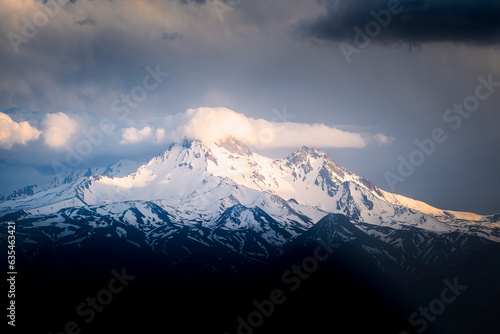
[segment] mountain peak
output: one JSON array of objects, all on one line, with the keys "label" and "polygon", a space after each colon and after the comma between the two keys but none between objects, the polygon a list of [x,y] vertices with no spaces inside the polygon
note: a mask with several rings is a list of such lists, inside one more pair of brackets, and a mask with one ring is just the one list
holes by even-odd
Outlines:
[{"label": "mountain peak", "polygon": [[307,154],[315,158],[322,157],[320,156],[325,156],[326,154],[320,150],[316,148],[310,148],[306,146],[302,146],[299,150],[298,152],[300,152],[304,154]]},{"label": "mountain peak", "polygon": [[297,151],[289,155],[287,158],[291,163],[296,164],[297,164],[308,161],[310,157],[311,158],[317,159],[323,157],[327,157],[327,155],[323,152],[315,148],[311,148],[304,146]]}]

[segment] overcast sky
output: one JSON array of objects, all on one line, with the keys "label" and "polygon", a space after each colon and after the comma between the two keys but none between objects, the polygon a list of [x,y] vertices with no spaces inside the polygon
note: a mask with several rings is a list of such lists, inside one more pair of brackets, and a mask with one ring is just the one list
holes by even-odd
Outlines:
[{"label": "overcast sky", "polygon": [[165,149],[170,142],[188,138],[211,139],[219,133],[244,135],[255,151],[281,158],[304,145],[320,147],[337,162],[353,172],[370,179],[383,189],[424,201],[439,208],[491,214],[500,212],[500,130],[500,3],[487,0],[413,0],[409,1],[347,0],[119,0],[74,0],[70,1],[0,0],[0,179],[1,195],[23,186],[49,180],[55,176],[54,164],[69,169],[108,164],[123,158],[146,160]]}]

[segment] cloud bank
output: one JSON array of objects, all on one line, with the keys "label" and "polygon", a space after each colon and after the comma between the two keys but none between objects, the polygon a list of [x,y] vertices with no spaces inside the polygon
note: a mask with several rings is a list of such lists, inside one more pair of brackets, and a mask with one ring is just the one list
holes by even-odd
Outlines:
[{"label": "cloud bank", "polygon": [[191,118],[184,128],[184,136],[207,142],[214,142],[229,137],[234,137],[252,146],[269,148],[282,147],[298,147],[302,146],[348,148],[359,148],[364,147],[366,143],[362,136],[355,133],[342,131],[322,124],[306,124],[287,122],[272,122],[262,119],[253,119],[226,108],[199,108],[197,109],[189,109],[186,114]]},{"label": "cloud bank", "polygon": [[324,148],[363,148],[372,139],[381,144],[389,143],[389,137],[379,133],[375,136],[359,133],[343,131],[323,124],[309,124],[289,122],[272,122],[262,119],[251,118],[227,108],[212,108],[203,107],[195,109],[189,109],[185,112],[165,119],[163,127],[157,127],[153,137],[153,126],[131,127],[122,130],[121,144],[134,144],[144,141],[177,141],[185,139],[192,139],[199,140],[205,143],[213,143],[229,137],[233,137],[254,148],[291,148],[305,146]]},{"label": "cloud bank", "polygon": [[[152,145],[165,145],[171,143],[180,143],[185,140],[199,140],[204,143],[209,144],[231,137],[238,139],[254,149],[297,148],[304,146],[323,148],[362,148],[372,141],[379,145],[390,144],[394,138],[381,133],[373,134],[362,132],[345,131],[323,124],[311,124],[292,122],[278,122],[252,118],[224,107],[201,107],[161,118],[147,118],[139,121],[106,119],[106,125],[110,130],[105,132],[98,130],[103,118],[93,117],[85,113],[73,112],[69,113],[61,112],[44,114],[25,112],[12,113],[14,120],[7,113],[0,113],[0,148],[10,150],[14,144],[24,144],[43,138],[42,144],[48,149],[55,152],[74,149],[83,141],[98,142],[97,146],[101,146],[101,142],[106,144],[98,149],[99,154],[116,153],[117,148],[124,153],[128,152],[127,146],[134,145],[135,149]],[[40,131],[29,124],[40,124]]]}]

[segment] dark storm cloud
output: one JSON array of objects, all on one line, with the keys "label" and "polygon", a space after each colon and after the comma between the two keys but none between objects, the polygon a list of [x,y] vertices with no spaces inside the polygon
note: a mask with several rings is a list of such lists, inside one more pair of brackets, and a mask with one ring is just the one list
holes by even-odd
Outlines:
[{"label": "dark storm cloud", "polygon": [[76,21],[77,24],[82,25],[89,25],[93,26],[97,25],[97,22],[93,19],[89,17],[86,17],[88,18],[82,20]]},{"label": "dark storm cloud", "polygon": [[340,40],[351,39],[354,34],[354,26],[364,29],[367,23],[375,20],[373,13],[387,12],[389,7],[397,8],[397,14],[392,14],[388,21],[382,16],[387,23],[375,40],[381,43],[390,43],[403,41],[412,44],[435,42],[460,42],[479,45],[497,45],[500,41],[500,2],[487,0],[338,0],[323,0],[327,13],[323,16],[319,17],[313,22],[304,22],[297,28],[304,37],[313,37],[325,40]]}]

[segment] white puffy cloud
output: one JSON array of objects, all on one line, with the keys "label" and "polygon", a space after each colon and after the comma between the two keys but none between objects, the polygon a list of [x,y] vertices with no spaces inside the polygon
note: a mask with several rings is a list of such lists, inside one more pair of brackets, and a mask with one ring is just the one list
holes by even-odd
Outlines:
[{"label": "white puffy cloud", "polygon": [[[153,133],[153,129],[147,126],[139,130],[133,127],[131,127],[123,129],[121,144],[132,144],[140,142],[145,140],[151,138]],[[162,133],[161,130],[156,130],[157,135]]]},{"label": "white puffy cloud", "polygon": [[39,130],[33,127],[26,121],[17,123],[11,119],[11,117],[4,113],[0,112],[0,147],[6,149],[11,149],[14,144],[26,145],[28,141],[37,140],[41,133]]},{"label": "white puffy cloud", "polygon": [[187,138],[200,140],[204,142],[213,142],[230,136],[238,139],[251,146],[267,148],[284,147],[295,147],[304,146],[342,148],[363,148],[366,144],[366,140],[358,133],[344,131],[322,124],[309,124],[289,122],[272,122],[262,119],[254,119],[226,108],[198,108],[189,110],[185,113],[189,120],[182,128],[182,135]]},{"label": "white puffy cloud", "polygon": [[62,112],[60,112],[46,115],[42,122],[44,129],[43,133],[45,144],[51,148],[58,149],[62,148],[68,145],[71,138],[73,134],[75,134],[78,129],[78,125],[76,121],[70,118],[69,116]]}]

